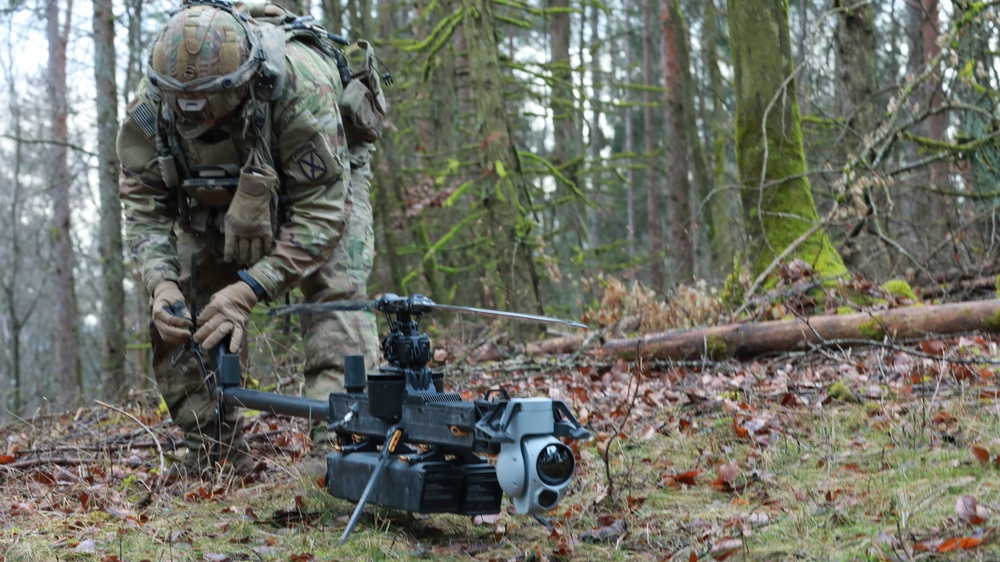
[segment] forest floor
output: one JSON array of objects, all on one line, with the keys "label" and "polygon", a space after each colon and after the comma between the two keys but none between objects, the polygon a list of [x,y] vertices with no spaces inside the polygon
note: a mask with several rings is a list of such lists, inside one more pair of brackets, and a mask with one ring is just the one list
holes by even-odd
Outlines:
[{"label": "forest floor", "polygon": [[546,396],[564,400],[594,435],[577,445],[577,475],[547,528],[530,517],[517,516],[507,498],[497,516],[417,515],[369,507],[345,546],[336,546],[354,505],[328,495],[297,461],[311,448],[303,422],[247,412],[246,435],[263,465],[253,480],[242,483],[161,478],[160,451],[169,465],[179,454],[180,435],[153,407],[95,405],[66,415],[41,415],[0,426],[0,561],[41,560],[161,561],[470,559],[475,560],[841,560],[1000,559],[1000,539],[995,531],[1000,515],[1000,339],[974,333],[941,339],[889,343],[863,349],[817,350],[742,362],[634,363],[587,353],[563,357],[525,357],[450,371],[448,384],[468,398],[501,385],[513,396]]}]

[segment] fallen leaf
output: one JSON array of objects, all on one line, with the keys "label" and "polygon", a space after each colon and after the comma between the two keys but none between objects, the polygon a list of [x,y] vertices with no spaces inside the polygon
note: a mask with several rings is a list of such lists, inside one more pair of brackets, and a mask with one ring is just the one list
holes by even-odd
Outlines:
[{"label": "fallen leaf", "polygon": [[975,458],[981,465],[985,466],[989,464],[991,456],[989,452],[985,448],[978,446],[972,446],[970,450]]},{"label": "fallen leaf", "polygon": [[697,477],[703,472],[696,469],[685,472],[681,474],[675,475],[669,477],[672,481],[679,485],[685,485],[691,487],[696,486]]},{"label": "fallen leaf", "polygon": [[601,526],[595,529],[581,533],[579,537],[581,541],[593,543],[611,543],[615,542],[627,533],[627,522],[623,519],[615,519],[609,524],[605,524],[608,518],[601,518],[598,522]]},{"label": "fallen leaf", "polygon": [[495,524],[503,517],[503,513],[496,513],[498,514],[493,514],[477,515],[473,517],[473,523],[479,525],[486,525],[491,526]]},{"label": "fallen leaf", "polygon": [[984,522],[989,516],[988,510],[983,506],[979,505],[974,497],[969,495],[962,495],[957,498],[956,505],[956,511],[960,520],[970,525],[978,525]]},{"label": "fallen leaf", "polygon": [[742,542],[740,539],[731,537],[722,537],[712,545],[711,552],[713,558],[717,560],[725,560],[742,549]]},{"label": "fallen leaf", "polygon": [[944,540],[936,549],[937,552],[942,553],[952,551],[958,549],[960,545],[959,539],[955,537]]},{"label": "fallen leaf", "polygon": [[739,424],[738,420],[735,416],[732,420],[732,426],[735,433],[738,438],[743,439],[749,439],[750,433],[747,429]]},{"label": "fallen leaf", "polygon": [[72,550],[77,553],[96,553],[96,542],[92,539],[85,539],[75,546]]},{"label": "fallen leaf", "polygon": [[738,464],[734,461],[730,461],[730,462],[719,465],[717,469],[719,482],[730,484],[738,477],[740,470]]},{"label": "fallen leaf", "polygon": [[983,533],[982,529],[975,531],[974,536],[959,538],[959,547],[962,549],[971,549],[976,548],[982,544],[983,540]]}]

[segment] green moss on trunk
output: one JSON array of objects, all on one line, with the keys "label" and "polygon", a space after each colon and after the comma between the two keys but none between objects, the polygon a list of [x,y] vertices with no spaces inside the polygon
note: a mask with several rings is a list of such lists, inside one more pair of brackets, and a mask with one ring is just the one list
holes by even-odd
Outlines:
[{"label": "green moss on trunk", "polygon": [[884,321],[881,317],[877,316],[872,319],[858,326],[857,330],[860,336],[866,339],[876,341],[880,341],[885,338],[886,333],[884,327]]},{"label": "green moss on trunk", "polygon": [[755,276],[759,275],[790,245],[798,243],[785,260],[800,258],[809,263],[820,277],[842,276],[848,272],[840,256],[821,227],[807,177],[795,82],[790,77],[793,71],[787,15],[787,3],[782,0],[728,0],[737,100],[736,129],[737,154],[742,200],[750,243],[747,255],[752,256],[752,269]]},{"label": "green moss on trunk", "polygon": [[983,320],[983,328],[991,332],[1000,333],[1000,310],[993,315]]},{"label": "green moss on trunk", "polygon": [[492,271],[495,306],[502,309],[541,312],[538,275],[533,264],[533,222],[527,214],[530,205],[520,163],[514,148],[503,97],[503,76],[499,63],[492,3],[488,0],[461,0],[464,15],[462,19],[469,57],[469,83],[480,124],[479,134],[481,141],[479,153],[481,202],[486,214],[487,237],[494,254],[496,266]]},{"label": "green moss on trunk", "polygon": [[915,302],[919,302],[920,299],[916,296],[911,287],[906,281],[899,279],[894,279],[886,282],[880,286],[883,292],[897,297],[901,297],[909,299]]}]

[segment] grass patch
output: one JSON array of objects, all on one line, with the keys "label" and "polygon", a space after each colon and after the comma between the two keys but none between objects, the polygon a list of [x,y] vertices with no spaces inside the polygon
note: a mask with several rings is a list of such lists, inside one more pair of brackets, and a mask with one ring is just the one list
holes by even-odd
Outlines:
[{"label": "grass patch", "polygon": [[[858,384],[843,369],[815,367],[813,380],[790,365],[738,366],[725,375],[672,371],[656,373],[620,364],[567,374],[524,378],[519,392],[583,396],[574,390],[590,384],[589,401],[569,404],[594,432],[594,439],[578,445],[578,474],[561,505],[549,516],[550,530],[530,517],[517,516],[506,499],[500,516],[415,515],[370,506],[347,545],[336,545],[354,505],[327,495],[286,450],[254,441],[255,452],[269,463],[260,480],[243,486],[228,482],[182,480],[162,487],[154,473],[155,449],[99,451],[74,464],[49,453],[53,462],[19,470],[0,463],[0,560],[399,560],[631,560],[635,559],[856,560],[909,559],[948,545],[947,539],[980,537],[973,547],[956,549],[979,559],[1000,559],[1000,547],[991,534],[1000,504],[1000,477],[992,459],[982,464],[971,451],[974,446],[1000,457],[1000,407],[994,399],[983,400],[974,388],[932,376],[933,388]],[[0,427],[0,437],[34,451],[92,432],[78,431],[63,418],[58,442],[41,423]],[[841,401],[823,392],[842,379],[859,401]],[[963,496],[971,496],[983,510],[975,519],[956,507]],[[773,382],[794,373],[798,379],[774,391]],[[118,431],[135,430],[123,419]],[[173,429],[150,422],[162,434]],[[106,424],[101,431],[114,434],[115,425]]]}]

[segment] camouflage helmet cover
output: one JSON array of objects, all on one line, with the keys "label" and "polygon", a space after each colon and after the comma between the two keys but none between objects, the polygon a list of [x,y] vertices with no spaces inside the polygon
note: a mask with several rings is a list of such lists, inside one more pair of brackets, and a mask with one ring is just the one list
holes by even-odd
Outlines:
[{"label": "camouflage helmet cover", "polygon": [[191,2],[173,14],[164,27],[153,46],[147,70],[151,85],[160,92],[163,100],[182,119],[199,122],[212,122],[230,114],[238,108],[249,94],[250,84],[258,68],[259,37],[250,20],[230,6],[221,2],[199,3]]}]

